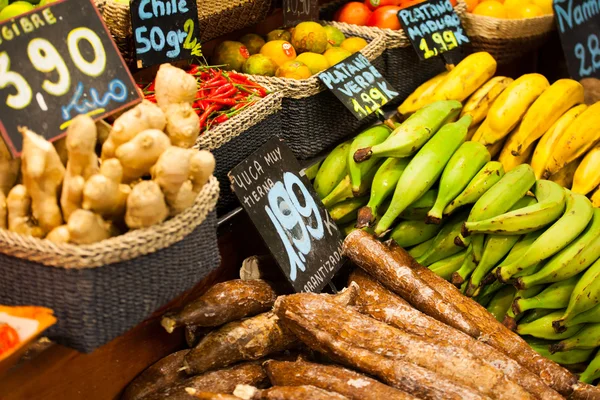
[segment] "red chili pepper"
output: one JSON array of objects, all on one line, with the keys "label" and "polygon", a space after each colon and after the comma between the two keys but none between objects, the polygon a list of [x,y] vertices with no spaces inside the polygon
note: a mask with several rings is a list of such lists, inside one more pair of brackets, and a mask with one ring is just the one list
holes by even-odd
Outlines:
[{"label": "red chili pepper", "polygon": [[189,71],[188,72],[189,74],[194,75],[198,74],[201,70],[201,66],[199,65],[193,65]]},{"label": "red chili pepper", "polygon": [[222,92],[218,94],[215,93],[212,97],[217,98],[229,98],[235,94],[238,90],[237,88],[233,87],[230,88],[230,89],[224,92]]},{"label": "red chili pepper", "polygon": [[154,92],[155,90],[155,81],[154,81],[149,84],[144,89],[145,92]]},{"label": "red chili pepper", "polygon": [[150,94],[145,96],[145,99],[154,103],[156,103],[157,102],[156,97],[156,95],[154,94]]},{"label": "red chili pepper", "polygon": [[200,130],[202,130],[206,124],[207,119],[212,112],[216,110],[216,105],[211,105],[200,115],[199,122],[200,126]]},{"label": "red chili pepper", "polygon": [[231,79],[235,79],[244,82],[250,82],[248,78],[247,77],[240,74],[234,73],[235,72],[232,72],[228,73],[228,75]]},{"label": "red chili pepper", "polygon": [[219,72],[213,76],[214,77],[205,82],[205,85],[209,85],[213,83],[218,81],[219,80],[224,79],[222,74],[223,73]]},{"label": "red chili pepper", "polygon": [[230,83],[228,83],[216,89],[214,93],[216,95],[227,92],[233,88],[234,88],[232,84]]},{"label": "red chili pepper", "polygon": [[214,97],[210,97],[206,99],[203,100],[210,103],[211,103],[227,105],[232,106],[237,104],[237,101],[231,98],[222,98]]}]

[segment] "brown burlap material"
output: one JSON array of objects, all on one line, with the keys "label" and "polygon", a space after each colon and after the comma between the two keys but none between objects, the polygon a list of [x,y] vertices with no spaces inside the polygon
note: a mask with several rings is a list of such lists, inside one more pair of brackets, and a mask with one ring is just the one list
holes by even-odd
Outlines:
[{"label": "brown burlap material", "polygon": [[49,266],[70,269],[94,268],[129,260],[152,253],[170,246],[182,240],[204,221],[209,212],[215,208],[219,194],[219,186],[216,178],[212,177],[203,188],[197,197],[193,206],[174,217],[162,223],[148,228],[130,231],[122,235],[88,245],[58,244],[45,239],[40,239],[15,233],[4,229],[0,229],[0,253],[14,257]]}]

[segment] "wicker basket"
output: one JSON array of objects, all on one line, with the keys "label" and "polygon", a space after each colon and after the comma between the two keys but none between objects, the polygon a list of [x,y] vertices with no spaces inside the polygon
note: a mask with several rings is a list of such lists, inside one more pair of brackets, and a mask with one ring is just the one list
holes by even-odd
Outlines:
[{"label": "wicker basket", "polygon": [[[215,175],[219,182],[221,190],[216,213],[221,216],[239,206],[237,198],[233,192],[227,175],[229,171],[243,161],[266,142],[273,137],[281,134],[282,130],[280,110],[282,102],[282,92],[273,92],[230,120],[211,129],[201,135],[196,142],[195,148],[210,150],[215,157],[216,161]],[[268,89],[268,85],[262,85]]]},{"label": "wicker basket", "polygon": [[217,244],[215,208],[219,192],[218,181],[213,177],[204,187],[191,208],[159,225],[134,231],[90,245],[56,244],[47,240],[24,236],[0,229],[0,303],[10,305],[32,304],[49,307],[53,310],[59,322],[47,331],[48,336],[60,343],[85,352],[91,351],[125,332],[145,319],[153,312],[179,294],[192,287],[220,263]]},{"label": "wicker basket", "polygon": [[507,64],[527,54],[540,48],[546,41],[554,28],[554,19],[553,15],[524,19],[501,19],[476,15],[465,13],[462,19],[466,32],[469,37],[474,51],[487,51],[496,59],[499,64]]},{"label": "wicker basket", "polygon": [[[270,6],[270,0],[229,0],[225,1],[215,0],[197,0],[200,36],[200,41],[203,42],[234,31],[260,22],[267,16]],[[114,39],[126,62],[131,66],[135,66],[135,49],[132,32],[129,3],[115,0],[95,0],[103,3],[103,17]]]},{"label": "wicker basket", "polygon": [[[256,76],[252,75],[252,79],[283,93],[284,97],[282,102],[281,123],[283,128],[281,135],[298,159],[309,159],[334,145],[361,127],[366,126],[373,122],[376,116],[372,115],[359,122],[341,101],[337,99],[334,94],[326,89],[317,76],[302,80],[282,78]],[[360,31],[350,24],[341,30],[348,36],[361,36],[369,42],[367,46],[360,51],[382,74],[385,68],[383,56],[384,42],[382,37],[373,33]]]}]

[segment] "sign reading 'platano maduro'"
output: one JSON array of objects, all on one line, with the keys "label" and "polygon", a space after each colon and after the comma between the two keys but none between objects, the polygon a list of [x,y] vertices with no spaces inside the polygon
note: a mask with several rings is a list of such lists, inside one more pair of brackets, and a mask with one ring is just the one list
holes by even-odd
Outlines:
[{"label": "sign reading 'platano maduro'", "polygon": [[[464,44],[469,43],[469,39],[466,34],[459,18],[452,6],[449,0],[431,0],[403,9],[398,12],[398,17],[403,28],[416,51],[419,57],[424,60],[446,53],[458,48]],[[461,60],[445,60],[449,63],[454,64]],[[445,57],[451,56],[446,54]]]}]

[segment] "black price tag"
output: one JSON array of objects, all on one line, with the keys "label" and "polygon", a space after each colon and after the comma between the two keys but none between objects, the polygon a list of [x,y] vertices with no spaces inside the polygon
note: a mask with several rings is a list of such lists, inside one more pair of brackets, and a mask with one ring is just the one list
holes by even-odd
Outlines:
[{"label": "black price tag", "polygon": [[22,138],[17,128],[23,125],[50,140],[54,140],[63,136],[71,120],[79,114],[87,114],[98,120],[142,100],[134,82],[96,8],[90,0],[63,0],[0,23],[0,131],[13,156],[19,156],[22,149]]},{"label": "black price tag", "polygon": [[591,77],[600,78],[600,4],[593,0],[554,0],[553,7],[563,50],[571,77],[576,80]]},{"label": "black price tag", "polygon": [[430,0],[398,11],[398,17],[403,28],[421,60],[425,60],[445,53],[444,58],[447,64],[457,64],[463,56],[454,50],[465,44],[470,42],[458,17],[449,0]]},{"label": "black price tag", "polygon": [[360,120],[374,112],[383,113],[379,108],[400,94],[383,78],[380,73],[369,61],[365,56],[358,52],[317,75],[319,78],[352,113]]},{"label": "black price tag", "polygon": [[341,247],[343,237],[319,199],[308,179],[300,175],[301,167],[291,151],[279,138],[273,138],[228,173],[234,191],[286,276],[297,292],[320,292],[332,278],[342,264]]},{"label": "black price tag", "polygon": [[147,67],[158,64],[193,58],[202,56],[199,31],[198,14],[196,0],[132,0],[130,6],[132,29],[136,52],[137,68]]},{"label": "black price tag", "polygon": [[319,9],[318,0],[283,0],[283,19],[285,27],[291,27],[296,25],[301,22],[308,21],[317,21],[319,18]]}]

